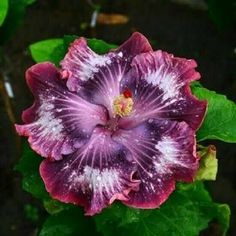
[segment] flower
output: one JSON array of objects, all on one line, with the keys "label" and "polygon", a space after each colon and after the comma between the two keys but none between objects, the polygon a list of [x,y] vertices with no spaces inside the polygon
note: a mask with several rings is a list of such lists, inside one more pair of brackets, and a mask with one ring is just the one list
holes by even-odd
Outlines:
[{"label": "flower", "polygon": [[202,121],[206,110],[206,102],[197,100],[190,92],[190,83],[200,78],[199,73],[195,71],[196,61],[176,57],[163,51],[153,51],[147,39],[139,33],[134,33],[124,44],[104,55],[98,55],[89,48],[84,38],[79,38],[72,43],[67,54],[61,63],[61,69],[57,69],[54,65],[48,62],[37,64],[28,69],[26,73],[26,80],[35,98],[33,106],[24,111],[22,117],[25,124],[16,126],[17,132],[21,135],[27,136],[32,149],[42,156],[46,158],[40,165],[40,173],[47,190],[53,198],[68,203],[72,203],[84,206],[87,215],[98,213],[117,199],[121,201],[128,206],[140,208],[155,208],[161,205],[174,190],[176,181],[192,182],[198,166],[199,159],[196,153],[196,144],[195,133]]}]

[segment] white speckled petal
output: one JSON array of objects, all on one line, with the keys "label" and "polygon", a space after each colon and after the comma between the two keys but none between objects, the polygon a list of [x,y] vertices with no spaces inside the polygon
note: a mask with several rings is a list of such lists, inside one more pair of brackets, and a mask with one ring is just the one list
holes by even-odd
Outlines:
[{"label": "white speckled petal", "polygon": [[84,100],[74,93],[70,92],[67,88],[64,81],[60,79],[60,74],[52,64],[48,63],[42,63],[34,66],[29,69],[26,74],[27,82],[35,97],[35,102],[33,106],[25,111],[22,116],[23,120],[26,124],[22,125],[16,125],[16,129],[19,134],[29,137],[29,142],[32,148],[41,155],[53,159],[61,159],[63,154],[68,154],[74,151],[78,147],[88,140],[95,126],[99,124],[105,124],[107,116],[106,111],[103,107],[92,104]]},{"label": "white speckled petal", "polygon": [[128,161],[130,153],[128,151],[123,145],[117,143],[112,140],[108,131],[102,128],[96,128],[88,143],[81,147],[73,154],[66,157],[62,161],[53,162],[46,160],[40,165],[40,172],[45,184],[47,190],[53,198],[57,199],[64,202],[77,204],[84,206],[87,215],[92,215],[97,213],[117,199],[122,200],[127,200],[129,199],[128,195],[131,190],[138,190],[139,182],[132,179],[133,174],[135,170],[135,164]]},{"label": "white speckled petal", "polygon": [[206,108],[206,102],[197,100],[191,93],[190,88],[190,82],[199,79],[200,77],[199,73],[195,71],[196,64],[194,60],[190,60],[172,57],[173,55],[160,51],[156,51],[139,55],[134,58],[132,64],[133,67],[131,71],[121,82],[121,91],[129,89],[133,92],[134,108],[132,115],[120,122],[123,127],[134,127],[139,124],[150,118],[158,118],[181,121],[184,121],[189,124],[192,128],[197,129],[200,125],[204,116]]},{"label": "white speckled petal", "polygon": [[192,181],[198,166],[198,159],[196,155],[196,148],[194,132],[185,122],[165,121],[151,119],[131,130],[119,130],[113,137],[117,142],[121,143],[131,152],[133,159],[138,165],[138,171],[135,177],[141,180],[140,188],[138,192],[131,192],[129,201],[123,201],[128,205],[143,208],[156,208],[166,200],[175,187],[175,181]]},{"label": "white speckled petal", "polygon": [[96,74],[100,69],[100,68],[111,64],[111,59],[114,55],[113,54],[107,55],[99,55],[92,51],[87,45],[86,39],[81,37],[81,38],[75,40],[71,45],[68,52],[65,57],[62,61],[61,64],[63,72],[61,73],[68,79],[67,84],[68,88],[72,91],[78,91],[82,83],[94,78],[94,74]]}]

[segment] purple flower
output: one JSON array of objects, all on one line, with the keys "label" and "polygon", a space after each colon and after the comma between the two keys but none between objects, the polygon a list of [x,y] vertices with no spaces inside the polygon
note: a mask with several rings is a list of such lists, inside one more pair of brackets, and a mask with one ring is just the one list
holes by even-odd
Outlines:
[{"label": "purple flower", "polygon": [[174,189],[176,181],[192,182],[197,169],[199,158],[197,157],[195,133],[202,121],[206,110],[206,102],[197,100],[191,93],[189,86],[191,82],[200,78],[200,74],[195,71],[196,61],[176,57],[163,51],[153,51],[146,38],[138,33],[134,33],[122,46],[104,55],[98,55],[89,48],[84,38],[77,39],[71,45],[67,54],[61,63],[62,70],[58,70],[53,64],[47,62],[34,65],[26,71],[26,80],[35,98],[33,106],[23,112],[22,118],[25,124],[16,126],[17,132],[21,135],[27,136],[32,149],[45,158],[40,167],[40,172],[47,190],[52,197],[63,202],[78,204],[84,206],[87,215],[92,215],[99,212],[117,199],[129,206],[140,208],[156,208],[165,201]]}]

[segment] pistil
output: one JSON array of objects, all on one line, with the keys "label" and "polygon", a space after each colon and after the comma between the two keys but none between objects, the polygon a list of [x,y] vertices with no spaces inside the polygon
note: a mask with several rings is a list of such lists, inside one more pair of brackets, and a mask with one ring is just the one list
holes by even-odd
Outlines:
[{"label": "pistil", "polygon": [[115,115],[117,115],[121,117],[128,116],[132,112],[133,108],[133,104],[132,94],[130,90],[125,90],[122,94],[116,97],[113,102],[113,108]]}]

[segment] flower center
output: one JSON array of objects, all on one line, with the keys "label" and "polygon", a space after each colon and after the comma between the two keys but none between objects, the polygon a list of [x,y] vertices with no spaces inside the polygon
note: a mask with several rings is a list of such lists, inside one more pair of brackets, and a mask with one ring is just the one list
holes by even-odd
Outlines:
[{"label": "flower center", "polygon": [[115,98],[113,102],[113,108],[115,115],[117,115],[121,117],[127,116],[132,112],[133,106],[133,102],[132,95],[131,91],[127,89],[120,95]]}]

